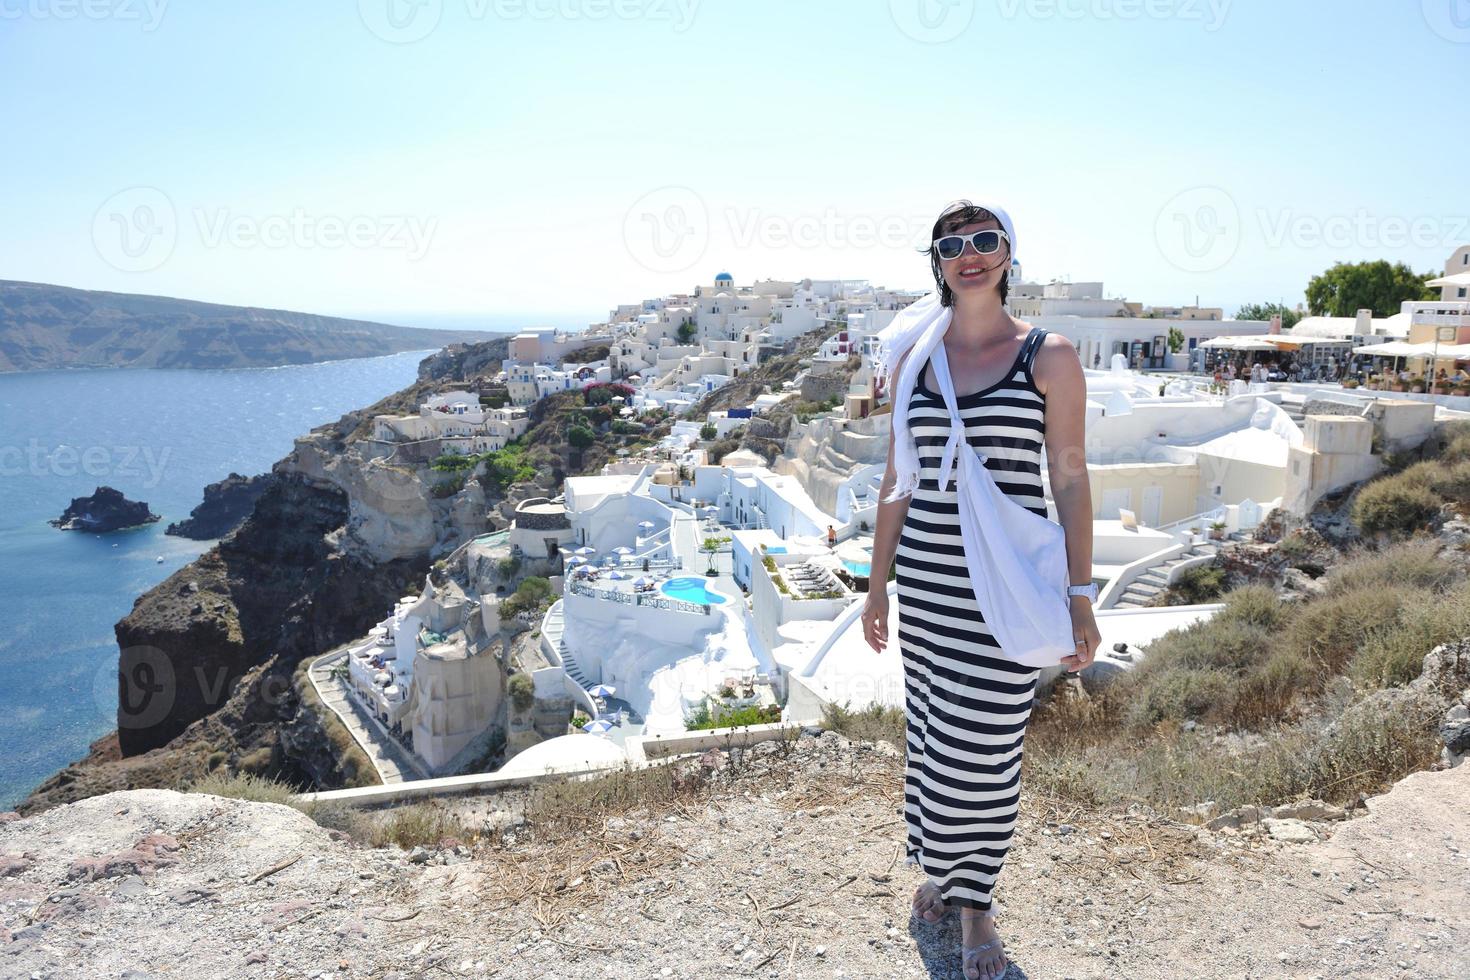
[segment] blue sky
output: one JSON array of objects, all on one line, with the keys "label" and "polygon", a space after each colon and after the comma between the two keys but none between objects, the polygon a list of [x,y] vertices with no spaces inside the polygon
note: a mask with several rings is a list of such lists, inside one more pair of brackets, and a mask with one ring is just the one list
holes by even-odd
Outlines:
[{"label": "blue sky", "polygon": [[1470,199],[1462,176],[1470,135],[1462,107],[1470,66],[1470,4],[1464,0],[1296,2],[1285,0],[787,0],[254,0],[0,0],[0,80],[5,94],[0,277],[388,319],[591,320],[618,303],[690,288],[726,268],[737,278],[850,277],[906,288],[928,285],[926,261],[912,250],[939,209],[953,198],[993,199],[1011,210],[1028,279],[1104,280],[1106,292],[1151,304],[1297,302],[1309,277],[1336,262],[1385,258],[1432,270],[1470,236]]}]

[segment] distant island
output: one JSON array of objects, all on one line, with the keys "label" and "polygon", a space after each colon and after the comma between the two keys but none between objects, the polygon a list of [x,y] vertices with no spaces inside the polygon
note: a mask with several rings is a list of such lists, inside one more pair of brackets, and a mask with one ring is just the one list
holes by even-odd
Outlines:
[{"label": "distant island", "polygon": [[160,516],[151,512],[146,502],[129,500],[119,491],[109,486],[98,486],[92,496],[74,498],[59,518],[49,521],[54,526],[63,530],[76,530],[96,532],[106,532],[160,521]]},{"label": "distant island", "polygon": [[224,368],[265,367],[387,355],[404,351],[437,349],[453,343],[486,341],[498,335],[482,331],[422,329],[279,310],[231,306],[165,297],[82,290],[54,285],[0,280],[0,373],[73,368]]}]

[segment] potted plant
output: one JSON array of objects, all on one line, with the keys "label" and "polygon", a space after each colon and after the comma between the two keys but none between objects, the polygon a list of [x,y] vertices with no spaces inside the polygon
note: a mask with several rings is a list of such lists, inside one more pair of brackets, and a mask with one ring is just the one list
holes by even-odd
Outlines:
[{"label": "potted plant", "polygon": [[[1345,389],[1354,389],[1358,387],[1358,383],[1356,379],[1349,378],[1344,380],[1340,385]],[[1372,387],[1371,383],[1368,387]]]},{"label": "potted plant", "polygon": [[1423,380],[1415,379],[1410,386],[1410,391],[1416,393],[1424,393],[1426,389]]},{"label": "potted plant", "polygon": [[1457,396],[1465,396],[1470,395],[1470,384],[1464,383],[1460,383],[1451,389],[1452,393]]},{"label": "potted plant", "polygon": [[1199,543],[1202,539],[1201,527],[1198,525],[1192,525],[1189,529],[1191,543]]},{"label": "potted plant", "polygon": [[1211,531],[1210,536],[1212,539],[1219,540],[1223,539],[1226,526],[1226,522],[1218,519],[1210,524]]}]

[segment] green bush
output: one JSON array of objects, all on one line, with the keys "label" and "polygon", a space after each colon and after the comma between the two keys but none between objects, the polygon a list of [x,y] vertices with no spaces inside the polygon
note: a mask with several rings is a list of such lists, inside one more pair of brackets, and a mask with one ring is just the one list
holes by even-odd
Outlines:
[{"label": "green bush", "polygon": [[1321,596],[1301,607],[1291,622],[1285,626],[1278,639],[1281,646],[1313,666],[1315,677],[1319,683],[1327,677],[1341,672],[1371,633],[1397,620],[1406,593],[1397,586],[1362,586]]},{"label": "green bush", "polygon": [[1166,719],[1179,720],[1198,718],[1220,705],[1232,703],[1232,679],[1223,671],[1207,668],[1183,667],[1169,670],[1157,670],[1145,677],[1141,673],[1132,686],[1135,692],[1127,714],[1127,721],[1134,726],[1149,726]]},{"label": "green bush", "polygon": [[1171,583],[1165,597],[1166,605],[1189,605],[1213,602],[1218,600],[1224,587],[1224,571],[1216,565],[1201,565],[1186,569]]},{"label": "green bush", "polygon": [[1411,589],[1433,590],[1443,588],[1461,575],[1455,567],[1439,558],[1439,545],[1435,540],[1421,539],[1399,542],[1381,550],[1362,549],[1349,554],[1345,560],[1329,571],[1322,581],[1326,596],[1366,588],[1400,587]]},{"label": "green bush", "polygon": [[1364,641],[1354,652],[1349,669],[1350,676],[1360,685],[1372,687],[1402,686],[1420,675],[1424,655],[1436,645],[1470,636],[1470,583],[1463,582],[1443,593],[1411,593],[1405,596],[1402,613],[1393,620],[1367,632]]},{"label": "green bush", "polygon": [[521,582],[514,593],[500,604],[502,618],[515,616],[522,612],[534,612],[552,595],[549,579],[532,575]]},{"label": "green bush", "polygon": [[1406,471],[1397,475],[1385,477],[1370,483],[1358,492],[1352,505],[1350,520],[1365,536],[1382,534],[1392,537],[1407,537],[1433,520],[1439,513],[1440,501],[1431,489],[1424,484],[1419,476]]},{"label": "green bush", "polygon": [[511,676],[508,685],[508,692],[513,706],[519,711],[523,712],[531,708],[535,703],[534,684],[530,675],[524,672],[520,672]]}]

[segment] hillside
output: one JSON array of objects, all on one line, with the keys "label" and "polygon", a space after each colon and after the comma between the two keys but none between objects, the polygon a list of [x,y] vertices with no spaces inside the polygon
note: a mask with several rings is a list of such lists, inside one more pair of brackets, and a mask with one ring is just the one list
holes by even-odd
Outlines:
[{"label": "hillside", "polygon": [[484,341],[491,335],[482,332],[420,329],[288,311],[222,305],[175,298],[82,290],[52,285],[0,280],[0,372],[79,368],[228,368],[263,367],[385,355],[402,351],[431,349],[454,343]]},{"label": "hillside", "polygon": [[[807,728],[800,737],[686,759],[657,781],[625,776],[546,789],[532,802],[470,799],[371,814],[382,837],[420,830],[408,849],[335,830],[340,814],[311,818],[291,806],[161,790],[137,790],[90,798],[23,819],[0,818],[0,972],[8,976],[409,977],[874,977],[958,977],[958,916],[930,925],[911,916],[910,897],[921,875],[900,861],[902,758],[894,747]],[[1344,821],[1303,821],[1303,842],[1287,842],[1255,828],[1216,831],[1128,804],[1084,812],[1056,810],[1046,798],[1024,793],[1015,842],[998,890],[999,927],[1014,965],[1008,977],[1206,978],[1252,976],[1451,978],[1464,975],[1466,853],[1470,853],[1470,766],[1409,775]],[[505,803],[494,830],[449,838],[454,818]]]}]

